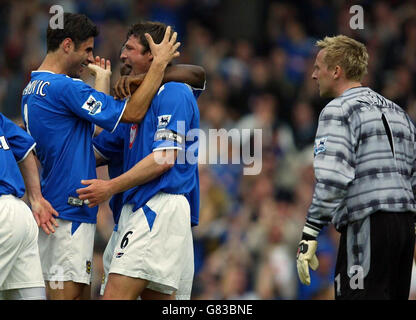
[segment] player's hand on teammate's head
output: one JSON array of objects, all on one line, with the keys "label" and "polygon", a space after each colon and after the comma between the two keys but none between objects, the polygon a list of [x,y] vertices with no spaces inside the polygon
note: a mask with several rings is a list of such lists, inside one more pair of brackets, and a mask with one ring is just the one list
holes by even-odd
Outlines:
[{"label": "player's hand on teammate's head", "polygon": [[91,208],[96,206],[103,202],[111,198],[112,194],[110,185],[109,184],[109,180],[92,179],[90,180],[81,180],[81,184],[89,186],[88,187],[82,188],[77,189],[76,191],[78,195],[79,199],[84,200],[84,203],[88,205]]},{"label": "player's hand on teammate's head", "polygon": [[110,60],[106,60],[105,58],[101,58],[97,56],[96,55],[94,63],[90,63],[88,64],[88,68],[91,74],[97,77],[98,76],[111,76],[112,71],[111,70],[111,64]]},{"label": "player's hand on teammate's head", "polygon": [[177,37],[177,32],[174,32],[171,36],[171,31],[172,31],[170,26],[168,26],[165,33],[163,40],[159,44],[155,44],[152,37],[147,33],[144,34],[149,44],[150,49],[153,56],[153,61],[157,61],[164,64],[168,65],[172,59],[179,57],[180,53],[177,50],[181,43],[176,41]]},{"label": "player's hand on teammate's head", "polygon": [[59,227],[59,226],[54,216],[57,217],[60,215],[58,213],[47,200],[42,197],[35,201],[31,201],[31,209],[33,213],[35,219],[38,226],[41,227],[46,234],[54,233],[55,231],[54,227]]},{"label": "player's hand on teammate's head", "polygon": [[140,74],[142,75],[132,76],[123,76],[119,79],[114,87],[114,95],[116,99],[123,99],[128,97],[132,95],[137,88],[139,87],[142,82],[144,78],[145,74]]}]

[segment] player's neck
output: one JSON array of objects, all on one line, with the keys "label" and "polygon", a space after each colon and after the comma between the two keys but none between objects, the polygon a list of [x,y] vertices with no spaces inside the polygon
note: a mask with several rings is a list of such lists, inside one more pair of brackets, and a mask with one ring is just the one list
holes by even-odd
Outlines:
[{"label": "player's neck", "polygon": [[37,70],[42,70],[60,74],[65,74],[65,69],[62,63],[62,61],[56,53],[48,53],[42,63]]},{"label": "player's neck", "polygon": [[338,85],[335,91],[336,97],[338,97],[341,95],[346,91],[352,88],[359,87],[363,86],[362,85],[360,82],[356,81],[346,81]]}]

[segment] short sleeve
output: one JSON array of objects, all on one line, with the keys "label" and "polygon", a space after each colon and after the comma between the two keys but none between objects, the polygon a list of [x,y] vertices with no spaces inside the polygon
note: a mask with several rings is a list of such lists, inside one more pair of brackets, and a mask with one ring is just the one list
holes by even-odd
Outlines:
[{"label": "short sleeve", "polygon": [[24,160],[30,152],[35,146],[36,144],[33,138],[26,132],[9,119],[2,115],[1,116],[2,128],[6,138],[8,146],[11,150],[15,158],[16,162],[20,162]]},{"label": "short sleeve", "polygon": [[59,96],[60,102],[81,118],[89,121],[103,128],[108,131],[113,132],[117,126],[121,118],[127,103],[127,100],[116,100],[111,96],[98,91],[86,84],[81,80],[67,77],[62,92],[57,93]]},{"label": "short sleeve", "polygon": [[104,129],[97,137],[93,138],[93,147],[102,157],[108,161],[113,161],[116,159],[122,158],[123,151],[124,137],[124,130],[125,126],[119,125],[112,134]]},{"label": "short sleeve", "polygon": [[190,127],[190,120],[192,116],[191,99],[193,96],[192,92],[182,84],[169,83],[161,87],[158,94],[158,103],[154,120],[157,128],[154,138],[154,142],[152,147],[153,151],[172,149],[184,150],[185,146],[185,136]]}]

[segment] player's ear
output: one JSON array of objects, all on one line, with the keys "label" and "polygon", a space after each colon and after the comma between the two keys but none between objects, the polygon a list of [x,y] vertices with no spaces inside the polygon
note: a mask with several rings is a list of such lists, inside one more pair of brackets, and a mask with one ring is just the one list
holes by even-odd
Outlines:
[{"label": "player's ear", "polygon": [[150,50],[146,52],[146,57],[147,57],[149,62],[152,62],[153,60],[153,56],[151,52],[151,50]]},{"label": "player's ear", "polygon": [[342,71],[341,67],[338,65],[336,65],[334,69],[333,74],[334,79],[336,79],[340,78]]},{"label": "player's ear", "polygon": [[61,44],[61,48],[63,49],[65,53],[69,53],[71,50],[72,49],[74,48],[74,44],[71,38],[68,37],[63,40]]}]

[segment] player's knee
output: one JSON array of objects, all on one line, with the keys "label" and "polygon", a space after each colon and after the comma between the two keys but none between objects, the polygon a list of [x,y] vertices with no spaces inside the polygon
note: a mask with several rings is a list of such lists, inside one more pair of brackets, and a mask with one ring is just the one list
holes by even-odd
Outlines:
[{"label": "player's knee", "polygon": [[136,300],[141,294],[146,287],[149,281],[143,279],[135,278],[130,277],[119,274],[114,273],[110,273],[109,275],[107,284],[104,292],[103,299],[106,300],[118,299],[119,300]]},{"label": "player's knee", "polygon": [[86,284],[69,281],[65,281],[62,287],[58,288],[52,288],[47,284],[47,295],[48,299],[53,300],[90,300],[90,286]]},{"label": "player's knee", "polygon": [[167,294],[159,292],[149,289],[145,289],[142,294],[141,297],[143,300],[174,300],[176,299],[176,295],[174,291],[172,294]]}]

